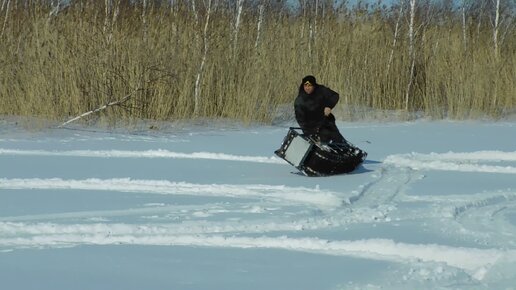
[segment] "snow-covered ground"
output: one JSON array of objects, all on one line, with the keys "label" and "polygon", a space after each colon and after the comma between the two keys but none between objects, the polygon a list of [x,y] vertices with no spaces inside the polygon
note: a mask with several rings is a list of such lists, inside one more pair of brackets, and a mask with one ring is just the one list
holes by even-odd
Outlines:
[{"label": "snow-covered ground", "polygon": [[352,174],[328,177],[313,178],[292,174],[296,169],[274,156],[289,126],[189,126],[165,131],[143,130],[130,133],[121,131],[53,129],[31,132],[4,120],[0,122],[0,281],[3,289],[296,289],[516,289],[516,128],[515,122],[463,122],[439,121],[339,123],[339,127],[348,140],[369,153],[367,161]]}]

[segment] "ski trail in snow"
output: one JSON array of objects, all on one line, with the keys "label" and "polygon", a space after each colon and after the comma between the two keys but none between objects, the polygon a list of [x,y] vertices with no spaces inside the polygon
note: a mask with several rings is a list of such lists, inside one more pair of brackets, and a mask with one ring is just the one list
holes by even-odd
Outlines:
[{"label": "ski trail in snow", "polygon": [[427,160],[434,161],[432,160],[451,161],[486,161],[497,162],[504,161],[516,161],[516,151],[512,152],[494,151],[478,151],[474,152],[459,152],[435,153],[423,154],[417,153],[405,154],[411,156],[415,159],[422,160]]},{"label": "ski trail in snow", "polygon": [[134,151],[112,150],[81,150],[59,151],[35,150],[26,150],[8,149],[0,148],[0,155],[23,156],[50,156],[73,157],[104,158],[163,158],[186,159],[205,159],[227,161],[254,162],[257,163],[282,164],[288,164],[281,159],[274,156],[270,157],[256,156],[248,156],[234,155],[222,153],[201,152],[185,153],[175,152],[161,149],[157,150]]},{"label": "ski trail in snow", "polygon": [[[424,202],[434,204],[434,208],[428,216],[447,217],[454,221],[438,229],[452,236],[460,235],[478,243],[492,246],[497,244],[501,247],[509,245],[516,245],[514,241],[516,227],[512,217],[516,215],[515,207],[516,201],[516,193],[510,188],[502,192],[487,192],[465,195],[448,195],[444,196],[434,195],[430,196],[404,195],[402,201],[407,202]],[[384,163],[392,165],[401,169],[424,170],[431,170],[504,174],[516,174],[516,152],[486,151],[478,151],[467,153],[455,153],[451,152],[439,154],[435,153],[425,154],[415,153],[407,154],[391,155],[386,158]],[[491,164],[497,162],[504,162],[511,166],[495,166]],[[404,214],[405,218],[410,215]]]},{"label": "ski trail in snow", "polygon": [[284,231],[298,231],[316,229],[327,227],[331,225],[328,221],[318,220],[320,221],[310,220],[287,222],[274,222],[262,220],[258,220],[253,222],[229,221],[220,222],[198,221],[186,221],[179,223],[141,224],[101,223],[69,224],[45,223],[41,222],[35,223],[7,222],[0,222],[0,237],[40,235],[44,234],[49,235],[67,235],[72,234],[81,235],[87,233],[126,235],[147,235],[151,236],[164,234],[171,235],[215,234],[230,233],[236,234],[247,233],[255,234],[260,233]]},{"label": "ski trail in snow", "polygon": [[468,153],[452,153],[454,152],[440,154],[436,153],[425,154],[413,153],[409,154],[389,155],[384,161],[385,164],[390,164],[399,167],[407,167],[416,170],[437,170],[450,171],[473,172],[493,173],[512,174],[516,174],[516,166],[498,166],[482,164],[477,162],[512,162],[516,161],[516,152],[486,151],[479,151]]},{"label": "ski trail in snow", "polygon": [[265,198],[273,200],[285,200],[297,203],[305,203],[324,208],[335,208],[347,203],[347,199],[340,198],[338,193],[334,192],[302,187],[275,186],[269,185],[243,185],[221,184],[197,184],[182,182],[172,182],[165,180],[139,180],[127,178],[111,179],[98,179],[94,178],[81,180],[67,180],[59,178],[43,179],[8,179],[0,178],[0,189],[24,189],[83,190],[111,191],[124,192],[134,192],[169,195],[211,196],[220,197],[251,198]]},{"label": "ski trail in snow", "polygon": [[[232,207],[226,208],[219,205],[206,209],[201,209],[197,206],[169,206],[118,210],[71,212],[34,215],[0,217],[0,236],[10,234],[35,234],[40,233],[42,228],[52,229],[53,233],[70,233],[62,225],[59,230],[57,225],[50,223],[62,220],[69,222],[87,222],[82,225],[84,229],[90,225],[92,229],[100,227],[98,222],[107,222],[109,217],[124,217],[149,214],[147,215],[168,214],[170,218],[165,217],[160,220],[170,223],[160,224],[159,228],[166,229],[168,233],[181,234],[242,233],[261,233],[287,231],[294,232],[335,228],[345,225],[360,223],[372,223],[377,224],[385,221],[386,213],[380,208],[371,208],[367,207],[351,209],[349,208],[339,209],[337,213],[330,215],[311,216],[303,215],[297,216],[281,207],[273,207],[243,206],[239,208]],[[222,221],[206,219],[204,215],[201,220],[190,219],[200,211],[208,216],[227,213],[252,214],[256,217],[244,221],[240,219],[234,220],[226,219]],[[139,230],[145,229],[152,233],[155,226],[148,224],[148,219],[142,224],[133,224]],[[275,211],[279,216],[271,216]],[[46,219],[50,222],[42,222]],[[111,226],[118,223],[110,223]],[[181,219],[182,215],[186,219]]]},{"label": "ski trail in snow", "polygon": [[26,224],[0,223],[1,238],[0,239],[0,248],[19,248],[68,247],[82,245],[149,245],[172,246],[192,246],[226,248],[259,248],[278,249],[339,256],[349,256],[377,260],[382,260],[405,263],[416,261],[444,263],[450,266],[463,269],[476,279],[481,280],[490,267],[501,258],[516,258],[516,251],[512,251],[496,249],[485,249],[445,246],[433,244],[417,244],[399,243],[386,239],[369,239],[353,241],[342,240],[338,241],[315,238],[267,237],[252,237],[190,234],[178,234],[164,226],[152,226],[121,224],[62,225],[54,224]]},{"label": "ski trail in snow", "polygon": [[[165,214],[178,216],[181,215],[193,215],[197,212],[205,212],[209,214],[216,213],[233,212],[237,212],[241,213],[257,211],[256,209],[246,204],[247,203],[240,204],[232,202],[232,208],[229,209],[220,204],[172,205],[165,205],[147,206],[140,208],[132,208],[112,210],[104,210],[82,211],[56,213],[8,216],[0,217],[0,222],[40,221],[47,220],[65,220],[88,219],[94,219],[99,218],[104,219],[114,217],[141,216],[150,215]],[[263,210],[266,211],[267,207]]]},{"label": "ski trail in snow", "polygon": [[516,228],[516,224],[513,217],[516,216],[516,193],[498,193],[491,196],[476,200],[472,200],[453,207],[453,217],[456,222],[452,224],[457,228],[451,230],[452,234],[459,232],[464,235],[470,236],[477,240],[489,245],[498,245],[501,247],[507,247],[507,245],[515,246]]}]

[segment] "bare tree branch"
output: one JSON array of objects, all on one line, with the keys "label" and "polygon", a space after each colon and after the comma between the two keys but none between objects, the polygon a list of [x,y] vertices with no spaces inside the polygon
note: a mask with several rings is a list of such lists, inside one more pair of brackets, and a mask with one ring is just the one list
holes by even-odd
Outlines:
[{"label": "bare tree branch", "polygon": [[100,107],[90,111],[82,114],[69,120],[58,126],[58,128],[62,128],[68,124],[80,119],[84,117],[101,111],[111,106],[121,105],[122,104],[129,100],[136,92],[142,90],[138,88],[132,92],[125,96],[119,100],[111,102],[108,103]]}]

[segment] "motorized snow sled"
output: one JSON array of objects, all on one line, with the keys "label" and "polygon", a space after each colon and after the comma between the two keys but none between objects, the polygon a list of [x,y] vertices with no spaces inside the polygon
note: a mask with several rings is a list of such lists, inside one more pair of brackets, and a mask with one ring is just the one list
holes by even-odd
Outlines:
[{"label": "motorized snow sled", "polygon": [[301,128],[290,127],[290,128],[279,149],[274,152],[278,157],[283,159],[295,167],[300,171],[307,176],[324,176],[348,173],[356,169],[356,167],[364,161],[367,156],[367,153],[346,141],[342,143],[324,143],[318,142],[302,134]]}]

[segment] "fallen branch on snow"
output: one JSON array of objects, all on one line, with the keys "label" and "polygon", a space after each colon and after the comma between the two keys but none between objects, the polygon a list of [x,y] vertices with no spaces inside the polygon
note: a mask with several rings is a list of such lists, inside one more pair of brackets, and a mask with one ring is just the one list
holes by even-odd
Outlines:
[{"label": "fallen branch on snow", "polygon": [[134,93],[140,90],[141,89],[137,89],[125,96],[121,99],[116,101],[110,102],[109,103],[98,108],[82,114],[69,120],[58,126],[58,128],[61,128],[70,123],[89,115],[94,113],[99,112],[111,106],[119,105],[122,104],[131,98]]}]

